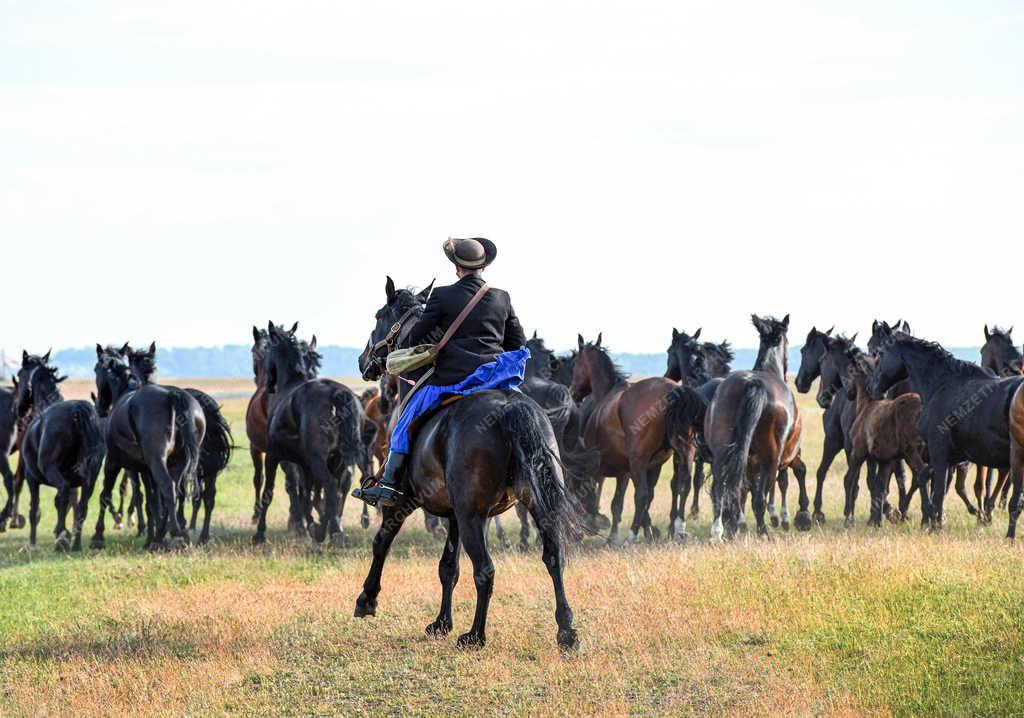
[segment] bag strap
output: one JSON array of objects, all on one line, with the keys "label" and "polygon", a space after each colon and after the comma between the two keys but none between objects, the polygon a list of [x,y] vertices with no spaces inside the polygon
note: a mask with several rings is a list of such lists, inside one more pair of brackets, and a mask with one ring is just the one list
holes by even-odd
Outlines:
[{"label": "bag strap", "polygon": [[429,352],[435,356],[440,352],[456,332],[471,312],[487,292],[489,288],[488,284],[484,283],[460,313],[449,327],[439,342],[430,348]]}]

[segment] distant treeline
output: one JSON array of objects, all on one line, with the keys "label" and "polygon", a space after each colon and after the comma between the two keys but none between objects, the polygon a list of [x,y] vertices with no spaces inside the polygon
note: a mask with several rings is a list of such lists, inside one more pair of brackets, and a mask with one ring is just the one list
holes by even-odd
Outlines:
[{"label": "distant treeline", "polygon": [[[169,377],[249,377],[253,374],[250,346],[236,346],[181,348],[158,348],[158,365],[160,374]],[[335,346],[322,346],[319,350],[323,355],[323,375],[350,377],[358,375],[357,358],[362,349]],[[70,377],[93,377],[96,356],[94,347],[80,349],[68,349],[55,351],[52,362]],[[666,367],[666,354],[613,353],[614,358],[627,373],[636,376],[663,375]],[[757,355],[756,349],[736,349],[735,369],[751,368]],[[956,348],[949,350],[959,358],[977,362],[980,356],[978,347],[968,348]],[[789,371],[794,374],[799,367],[800,357],[799,348],[790,347]],[[18,361],[21,357],[9,357]]]}]

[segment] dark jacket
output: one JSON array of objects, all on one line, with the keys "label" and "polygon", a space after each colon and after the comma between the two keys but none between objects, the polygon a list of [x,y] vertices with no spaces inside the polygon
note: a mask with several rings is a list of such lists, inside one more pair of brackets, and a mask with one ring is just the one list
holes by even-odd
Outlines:
[{"label": "dark jacket", "polygon": [[[459,383],[483,364],[493,361],[498,354],[525,346],[526,337],[513,309],[507,292],[491,287],[439,354],[435,363],[435,373],[428,382],[433,385],[446,386]],[[403,346],[413,346],[424,343],[437,343],[485,281],[480,275],[467,275],[454,284],[435,288],[429,298],[422,316],[412,328]]]}]

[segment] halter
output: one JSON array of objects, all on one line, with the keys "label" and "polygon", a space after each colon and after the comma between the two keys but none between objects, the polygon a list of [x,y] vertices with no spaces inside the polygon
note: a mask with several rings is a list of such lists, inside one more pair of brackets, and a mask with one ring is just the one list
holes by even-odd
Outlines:
[{"label": "halter", "polygon": [[[418,309],[422,306],[415,302],[392,326],[383,339],[373,344],[370,354],[370,359],[382,372],[386,374],[386,357],[406,338],[412,326],[407,326],[408,321]],[[383,357],[378,354],[378,350],[383,347],[387,350]]]}]

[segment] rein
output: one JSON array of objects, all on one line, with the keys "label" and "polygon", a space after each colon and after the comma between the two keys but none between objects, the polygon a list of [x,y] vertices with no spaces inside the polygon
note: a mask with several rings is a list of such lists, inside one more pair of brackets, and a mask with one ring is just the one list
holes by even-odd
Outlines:
[{"label": "rein", "polygon": [[[372,361],[385,373],[387,354],[391,353],[407,336],[412,327],[409,320],[416,312],[423,308],[418,303],[414,303],[392,326],[385,337],[373,345],[371,351]],[[386,348],[383,357],[378,353],[380,348]]]}]

